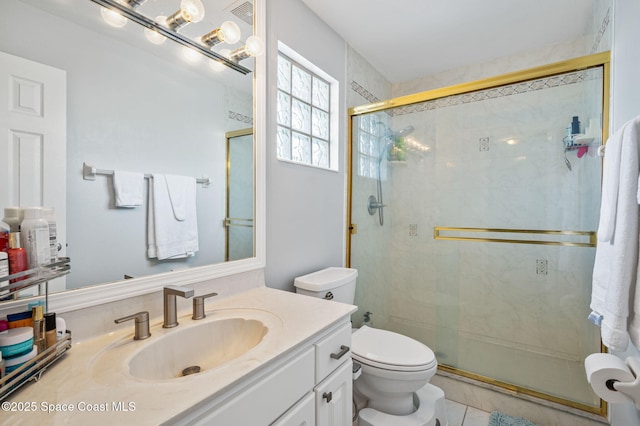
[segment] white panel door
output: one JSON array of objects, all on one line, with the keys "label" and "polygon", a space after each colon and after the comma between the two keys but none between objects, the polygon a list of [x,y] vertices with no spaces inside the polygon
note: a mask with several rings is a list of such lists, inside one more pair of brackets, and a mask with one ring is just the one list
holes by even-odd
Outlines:
[{"label": "white panel door", "polygon": [[[55,208],[58,240],[61,248],[58,256],[65,256],[66,252],[66,72],[49,66],[5,53],[0,52],[0,205],[0,212],[6,206],[46,206]],[[57,291],[65,288],[64,277],[49,283],[49,291]]]}]

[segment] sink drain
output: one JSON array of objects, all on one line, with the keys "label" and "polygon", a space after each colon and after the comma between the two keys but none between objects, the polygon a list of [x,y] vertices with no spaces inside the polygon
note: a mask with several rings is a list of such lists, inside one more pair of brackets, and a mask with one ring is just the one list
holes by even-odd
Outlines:
[{"label": "sink drain", "polygon": [[185,376],[198,373],[201,371],[201,367],[196,365],[197,366],[191,366],[186,368],[182,370],[182,376]]}]

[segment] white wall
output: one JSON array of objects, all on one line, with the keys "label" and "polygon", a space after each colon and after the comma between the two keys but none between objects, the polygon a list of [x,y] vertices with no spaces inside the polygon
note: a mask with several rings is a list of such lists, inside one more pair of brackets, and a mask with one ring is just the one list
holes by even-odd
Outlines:
[{"label": "white wall", "polygon": [[[343,266],[345,259],[345,186],[346,124],[345,94],[346,46],[343,40],[299,0],[268,0],[267,5],[267,54],[269,58],[267,74],[268,89],[266,155],[267,191],[266,198],[267,234],[265,279],[268,286],[293,291],[293,280],[297,276],[330,266]],[[340,91],[339,112],[339,171],[336,172],[279,161],[276,156],[276,96],[277,44],[279,40],[330,75],[339,82]]]},{"label": "white wall", "polygon": [[[611,106],[611,121],[610,132],[612,133],[629,120],[640,115],[640,85],[638,81],[638,70],[640,70],[640,46],[638,42],[640,38],[640,27],[638,23],[640,16],[640,3],[636,0],[614,0],[612,67]],[[633,404],[609,404],[611,426],[640,426],[640,415]],[[628,356],[640,356],[639,348],[631,347],[627,354],[619,354],[623,357]]]}]

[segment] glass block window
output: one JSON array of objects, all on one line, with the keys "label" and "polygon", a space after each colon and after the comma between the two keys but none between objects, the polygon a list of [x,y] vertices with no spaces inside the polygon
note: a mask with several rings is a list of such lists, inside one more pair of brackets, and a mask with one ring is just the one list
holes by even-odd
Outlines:
[{"label": "glass block window", "polygon": [[331,84],[326,80],[280,52],[278,59],[277,85],[278,89],[277,102],[277,155],[279,159],[325,168],[330,168],[330,114]]},{"label": "glass block window", "polygon": [[[377,179],[378,175],[380,148],[380,142],[385,130],[387,126],[384,119],[374,114],[367,114],[356,118],[357,123],[355,127],[357,140],[358,160],[358,166],[357,168],[359,176]],[[382,173],[381,178],[386,180],[386,166],[380,170]]]}]

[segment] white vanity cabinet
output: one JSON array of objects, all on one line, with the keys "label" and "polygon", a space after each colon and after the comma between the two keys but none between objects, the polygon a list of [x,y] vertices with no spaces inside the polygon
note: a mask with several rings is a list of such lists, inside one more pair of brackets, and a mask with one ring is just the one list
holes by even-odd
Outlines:
[{"label": "white vanity cabinet", "polygon": [[351,423],[352,413],[352,365],[350,348],[351,344],[351,323],[346,323],[320,340],[314,345],[316,350],[316,385],[315,389],[316,399],[316,422],[317,426],[334,425],[347,425]]},{"label": "white vanity cabinet", "polygon": [[346,426],[351,424],[352,379],[351,342],[351,324],[347,317],[328,330],[310,338],[306,343],[281,357],[272,365],[251,376],[240,380],[238,384],[210,403],[195,407],[165,423],[173,425],[200,425],[233,426],[240,425],[263,426],[313,426]]}]

